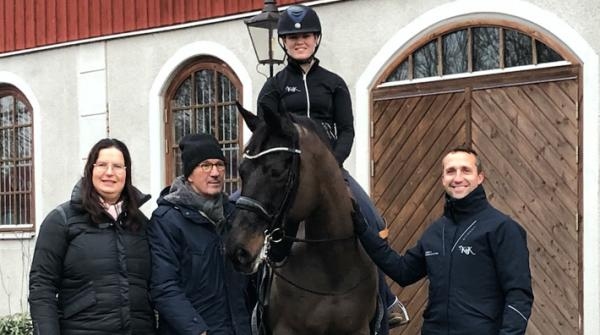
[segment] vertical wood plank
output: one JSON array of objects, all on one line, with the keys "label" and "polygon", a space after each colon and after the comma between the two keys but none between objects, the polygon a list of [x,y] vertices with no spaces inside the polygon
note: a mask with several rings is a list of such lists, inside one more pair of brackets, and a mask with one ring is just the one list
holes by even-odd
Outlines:
[{"label": "vertical wood plank", "polygon": [[122,0],[112,0],[112,28],[115,33],[125,31],[124,24],[124,4]]},{"label": "vertical wood plank", "polygon": [[224,15],[225,13],[225,7],[224,0],[213,0],[212,3],[211,17],[219,17]]},{"label": "vertical wood plank", "polygon": [[78,1],[67,1],[67,40],[74,40],[79,38],[78,11]]},{"label": "vertical wood plank", "polygon": [[124,30],[122,31],[131,31],[135,29],[136,23],[136,14],[135,10],[136,6],[136,1],[139,1],[137,0],[123,0],[124,7],[123,9],[124,21],[123,26],[124,24]]},{"label": "vertical wood plank", "polygon": [[90,29],[88,37],[93,37],[101,35],[101,8],[100,4],[98,0],[90,0],[88,4],[89,12],[89,27]]},{"label": "vertical wood plank", "polygon": [[25,48],[31,48],[36,45],[35,26],[36,28],[35,9],[35,4],[34,0],[26,0],[25,3]]},{"label": "vertical wood plank", "polygon": [[149,0],[148,11],[148,23],[150,27],[155,27],[159,25],[160,23],[160,5],[159,0]]},{"label": "vertical wood plank", "polygon": [[89,36],[89,5],[88,0],[78,0],[78,22],[79,34],[79,38],[81,38]]},{"label": "vertical wood plank", "polygon": [[231,13],[238,12],[238,7],[237,0],[223,0],[224,4],[224,13]]},{"label": "vertical wood plank", "polygon": [[36,24],[35,28],[36,40],[36,46],[45,45],[46,43],[46,37],[45,33],[46,25],[46,14],[45,1],[36,1],[35,16],[35,20]]},{"label": "vertical wood plank", "polygon": [[56,10],[56,0],[46,0],[46,44],[52,44],[57,42],[56,29],[57,25]]},{"label": "vertical wood plank", "polygon": [[135,28],[138,29],[144,29],[148,28],[148,3],[145,1],[137,1],[135,5],[135,18],[136,16],[135,24]]},{"label": "vertical wood plank", "polygon": [[15,20],[14,19],[15,4],[15,0],[4,0],[4,13],[3,17],[4,21],[4,45],[5,49],[10,50],[14,50],[15,46],[14,35]]},{"label": "vertical wood plank", "polygon": [[173,0],[173,23],[180,23],[185,22],[185,4],[184,0]]},{"label": "vertical wood plank", "polygon": [[5,37],[7,28],[8,28],[6,23],[5,16],[5,0],[0,0],[0,52],[3,52],[7,50],[5,46]]},{"label": "vertical wood plank", "polygon": [[186,1],[185,16],[185,20],[189,22],[189,21],[193,21],[198,19],[198,0],[189,0],[187,1]]},{"label": "vertical wood plank", "polygon": [[199,10],[200,12],[198,17],[199,19],[203,19],[209,16],[211,12],[210,0],[199,0]]},{"label": "vertical wood plank", "polygon": [[103,35],[109,35],[114,32],[112,24],[113,17],[112,12],[111,0],[100,0],[100,25],[101,23],[100,34]]},{"label": "vertical wood plank", "polygon": [[56,0],[56,23],[57,27],[56,31],[57,35],[57,42],[64,42],[68,40],[68,36],[67,29],[68,31],[67,18],[67,0]]},{"label": "vertical wood plank", "polygon": [[160,25],[167,25],[172,22],[172,13],[173,9],[172,0],[160,0]]},{"label": "vertical wood plank", "polygon": [[18,50],[25,48],[25,10],[24,5],[26,4],[22,1],[16,1],[15,5],[14,14],[14,27],[15,49]]}]

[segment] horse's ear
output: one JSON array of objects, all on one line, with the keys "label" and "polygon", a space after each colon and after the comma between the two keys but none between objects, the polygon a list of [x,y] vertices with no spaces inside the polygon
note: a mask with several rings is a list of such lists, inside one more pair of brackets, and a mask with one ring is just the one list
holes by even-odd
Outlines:
[{"label": "horse's ear", "polygon": [[293,133],[294,129],[293,123],[290,115],[286,112],[281,112],[268,108],[268,106],[264,106],[262,115],[266,124],[272,132],[281,134],[288,135]]},{"label": "horse's ear", "polygon": [[254,114],[248,110],[245,109],[239,102],[240,101],[236,101],[236,105],[238,109],[249,129],[253,132],[255,132],[254,131],[258,125],[260,120],[259,117]]}]

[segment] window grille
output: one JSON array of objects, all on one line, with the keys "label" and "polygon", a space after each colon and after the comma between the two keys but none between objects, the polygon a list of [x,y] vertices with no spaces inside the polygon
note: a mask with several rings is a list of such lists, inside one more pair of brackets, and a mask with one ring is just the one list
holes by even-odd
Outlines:
[{"label": "window grille", "polygon": [[510,28],[494,26],[479,26],[460,29],[442,34],[428,41],[407,56],[386,78],[385,82],[399,81],[481,71],[556,62],[565,60],[558,53],[534,37]]},{"label": "window grille", "polygon": [[13,86],[0,86],[0,230],[34,230],[34,217],[33,142],[33,123],[31,106],[19,90]]},{"label": "window grille", "polygon": [[240,100],[241,84],[238,78],[226,64],[216,58],[208,57],[203,57],[184,66],[172,82],[167,94],[166,101],[167,110],[166,117],[166,144],[167,148],[166,159],[166,181],[169,185],[176,176],[182,175],[183,171],[178,144],[181,138],[188,134],[201,132],[211,134],[217,138],[223,150],[227,165],[225,179],[225,191],[230,194],[239,188],[238,163],[242,141],[241,126],[236,106],[236,100]]}]

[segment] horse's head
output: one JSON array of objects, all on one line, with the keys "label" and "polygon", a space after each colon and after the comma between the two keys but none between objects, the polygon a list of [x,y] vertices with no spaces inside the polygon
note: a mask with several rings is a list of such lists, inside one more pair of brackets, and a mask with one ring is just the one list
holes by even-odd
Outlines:
[{"label": "horse's head", "polygon": [[263,120],[238,105],[240,113],[253,134],[244,151],[244,157],[239,167],[239,174],[242,182],[241,195],[235,204],[238,208],[227,242],[227,252],[237,270],[244,272],[255,272],[266,254],[265,241],[277,234],[281,234],[281,228],[284,215],[290,205],[297,184],[299,159],[297,133],[291,121],[288,117],[268,112]]},{"label": "horse's head", "polygon": [[[242,183],[241,195],[235,204],[238,208],[227,242],[227,253],[238,270],[244,272],[254,272],[262,260],[267,256],[265,246],[269,246],[268,255],[271,260],[280,261],[291,245],[291,241],[284,241],[284,235],[295,234],[303,214],[309,212],[318,200],[313,198],[304,196],[305,190],[314,186],[308,176],[302,177],[301,156],[300,145],[301,137],[306,131],[295,123],[290,115],[266,110],[263,120],[238,105],[243,118],[253,134],[244,151],[244,158],[238,168]],[[305,160],[317,159],[312,155]],[[301,200],[295,201],[300,196]],[[320,147],[324,143],[318,143]]]}]

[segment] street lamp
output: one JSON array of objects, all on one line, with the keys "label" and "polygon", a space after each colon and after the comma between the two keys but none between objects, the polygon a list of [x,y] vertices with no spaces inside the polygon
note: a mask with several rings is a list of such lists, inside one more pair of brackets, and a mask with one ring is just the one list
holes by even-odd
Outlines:
[{"label": "street lamp", "polygon": [[265,0],[262,12],[251,18],[244,20],[248,30],[257,59],[259,64],[264,65],[269,64],[270,73],[271,78],[273,75],[273,64],[282,64],[284,59],[285,55],[282,49],[278,47],[277,27],[279,16],[275,0]]}]

